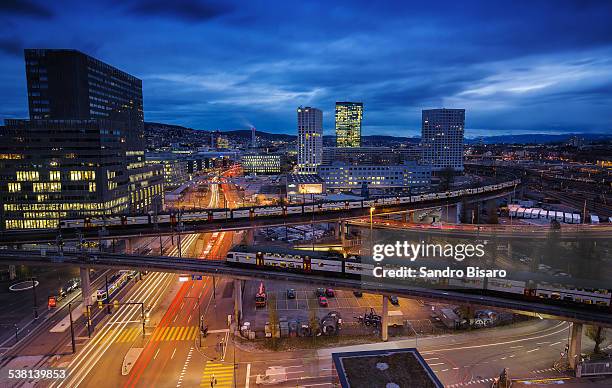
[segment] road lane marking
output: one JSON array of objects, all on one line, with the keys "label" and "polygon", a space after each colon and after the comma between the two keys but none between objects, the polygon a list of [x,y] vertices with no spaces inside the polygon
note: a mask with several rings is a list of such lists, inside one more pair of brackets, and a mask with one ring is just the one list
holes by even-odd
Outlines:
[{"label": "road lane marking", "polygon": [[512,349],[521,348],[523,347],[523,345],[519,345],[517,346],[513,346],[509,347]]},{"label": "road lane marking", "polygon": [[530,353],[538,350],[541,348],[537,348],[530,350],[526,351],[526,353]]},{"label": "road lane marking", "polygon": [[158,348],[153,358],[155,360],[158,355],[160,351],[160,348]]},{"label": "road lane marking", "polygon": [[562,343],[564,341],[559,341],[554,343],[553,343],[548,346],[554,346]]},{"label": "road lane marking", "polygon": [[442,362],[439,362],[441,363],[437,363],[427,364],[430,366],[444,365],[446,363]]},{"label": "road lane marking", "polygon": [[177,348],[175,347],[171,356],[171,359],[173,359],[176,352]]},{"label": "road lane marking", "polygon": [[246,375],[245,388],[249,388],[250,380],[250,375],[251,363],[248,363],[247,366],[246,371]]},{"label": "road lane marking", "polygon": [[183,340],[183,335],[187,328],[189,327],[181,327],[177,334],[177,340]]}]

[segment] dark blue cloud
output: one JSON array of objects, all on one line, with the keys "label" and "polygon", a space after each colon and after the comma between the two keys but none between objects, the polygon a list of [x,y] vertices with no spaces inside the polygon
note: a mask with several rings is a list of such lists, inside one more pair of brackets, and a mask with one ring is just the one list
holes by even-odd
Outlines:
[{"label": "dark blue cloud", "polygon": [[7,14],[21,16],[40,18],[49,18],[53,16],[53,14],[44,4],[39,4],[34,1],[24,0],[3,0],[0,4],[0,14]]},{"label": "dark blue cloud", "polygon": [[161,18],[176,18],[183,21],[192,22],[201,22],[221,16],[230,12],[232,8],[226,3],[220,1],[216,2],[197,0],[175,0],[171,1],[157,0],[135,0],[131,1],[125,1],[117,2],[118,5],[124,6],[127,12],[139,17],[146,16],[151,16]]},{"label": "dark blue cloud", "polygon": [[72,47],[80,49],[143,79],[146,119],[188,125],[204,129],[238,129],[252,124],[262,130],[295,133],[297,105],[310,105],[323,109],[326,132],[332,132],[335,100],[356,100],[365,102],[364,133],[416,135],[419,131],[421,109],[441,106],[466,108],[468,135],[530,131],[581,132],[610,131],[612,124],[612,92],[609,81],[612,77],[612,1],[540,1],[499,3],[486,1],[442,1],[431,5],[402,2],[342,1],[214,1],[178,0],[165,2],[137,0],[92,2],[69,0],[60,6],[49,2],[29,2],[30,9],[53,7],[46,12],[54,18],[33,18],[33,11],[3,12],[0,28],[0,76],[7,92],[0,94],[0,117],[27,115],[21,47]]}]

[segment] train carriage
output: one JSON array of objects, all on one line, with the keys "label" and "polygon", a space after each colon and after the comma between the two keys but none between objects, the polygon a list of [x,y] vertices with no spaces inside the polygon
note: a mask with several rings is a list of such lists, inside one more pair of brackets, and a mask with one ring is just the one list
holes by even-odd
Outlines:
[{"label": "train carriage", "polygon": [[251,209],[233,209],[231,215],[232,219],[234,219],[249,218],[251,215]]}]

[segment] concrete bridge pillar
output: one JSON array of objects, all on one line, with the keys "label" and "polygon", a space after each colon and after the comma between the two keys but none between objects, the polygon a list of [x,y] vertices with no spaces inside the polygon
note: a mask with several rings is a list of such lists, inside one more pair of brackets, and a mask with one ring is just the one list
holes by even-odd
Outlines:
[{"label": "concrete bridge pillar", "polygon": [[414,212],[415,211],[411,210],[409,212],[409,223],[414,223]]},{"label": "concrete bridge pillar", "polygon": [[242,299],[242,280],[234,280],[234,313],[237,330],[239,325],[242,317],[242,306],[243,308]]},{"label": "concrete bridge pillar", "polygon": [[80,267],[81,291],[82,289],[82,298],[85,305],[91,304],[91,284],[90,277],[89,268],[85,267]]},{"label": "concrete bridge pillar", "polygon": [[402,223],[406,223],[407,221],[407,213],[403,212],[405,213],[401,213],[401,219]]},{"label": "concrete bridge pillar", "polygon": [[126,238],[125,241],[125,252],[126,254],[130,254],[133,253],[132,249],[133,249],[131,240],[130,238]]},{"label": "concrete bridge pillar", "polygon": [[572,323],[570,339],[568,354],[569,365],[571,369],[575,369],[580,359],[582,345],[581,343],[582,335],[582,331],[583,325],[578,323]]},{"label": "concrete bridge pillar", "polygon": [[382,297],[382,305],[381,326],[381,337],[382,341],[387,341],[388,339],[388,297],[384,295]]}]

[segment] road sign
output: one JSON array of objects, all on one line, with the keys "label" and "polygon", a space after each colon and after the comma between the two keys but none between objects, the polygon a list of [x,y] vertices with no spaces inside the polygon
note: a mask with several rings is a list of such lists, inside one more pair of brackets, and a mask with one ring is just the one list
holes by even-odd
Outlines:
[{"label": "road sign", "polygon": [[202,280],[203,276],[201,275],[192,274],[192,280]]}]

